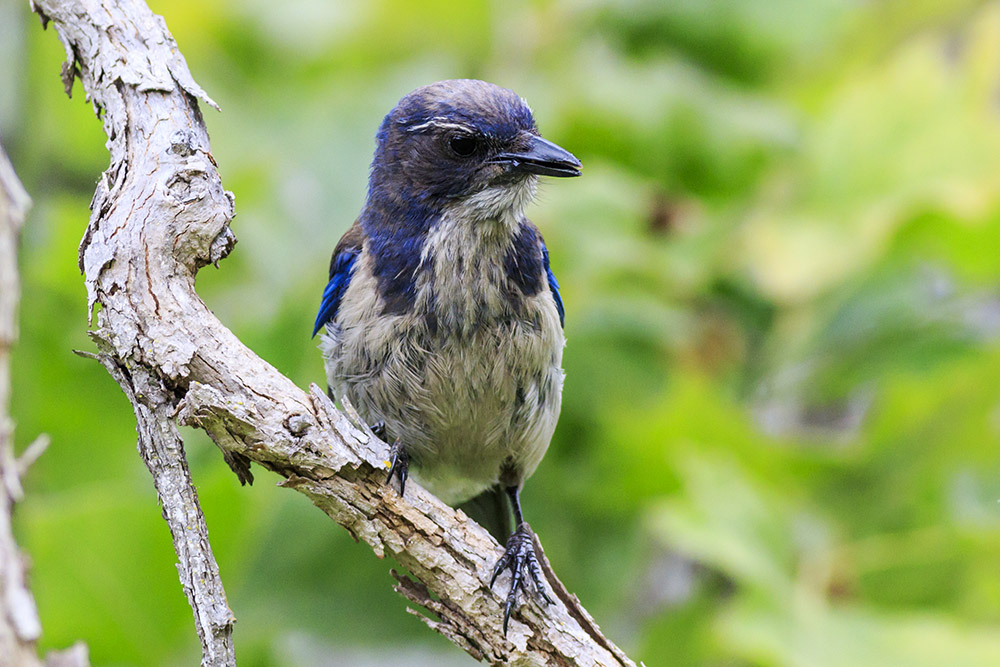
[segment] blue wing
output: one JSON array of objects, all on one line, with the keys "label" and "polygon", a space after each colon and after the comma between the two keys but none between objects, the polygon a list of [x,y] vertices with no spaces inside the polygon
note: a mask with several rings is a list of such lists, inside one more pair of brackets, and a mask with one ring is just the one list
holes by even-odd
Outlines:
[{"label": "blue wing", "polygon": [[350,280],[353,267],[360,252],[360,248],[351,247],[336,250],[331,262],[329,282],[324,290],[319,310],[315,322],[313,337],[325,325],[334,319]]},{"label": "blue wing", "polygon": [[546,274],[548,285],[553,296],[556,305],[560,320],[560,324],[564,329],[565,321],[565,317],[564,306],[560,295],[558,282],[553,272],[550,267],[548,248],[542,243],[543,267]]}]

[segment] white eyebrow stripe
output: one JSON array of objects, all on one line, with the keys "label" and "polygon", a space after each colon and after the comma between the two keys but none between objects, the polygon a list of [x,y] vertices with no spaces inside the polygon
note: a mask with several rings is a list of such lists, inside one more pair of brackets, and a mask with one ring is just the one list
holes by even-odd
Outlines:
[{"label": "white eyebrow stripe", "polygon": [[454,129],[470,133],[474,133],[474,129],[467,125],[450,121],[440,117],[435,117],[421,124],[407,128],[406,131],[411,133],[420,131],[429,127],[433,127],[445,129]]}]

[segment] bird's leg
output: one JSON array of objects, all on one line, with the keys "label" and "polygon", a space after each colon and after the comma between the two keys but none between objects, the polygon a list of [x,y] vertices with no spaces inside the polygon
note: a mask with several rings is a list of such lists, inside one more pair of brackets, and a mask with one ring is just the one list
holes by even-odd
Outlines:
[{"label": "bird's leg", "polygon": [[408,475],[409,461],[409,455],[398,437],[390,447],[390,468],[386,480],[386,484],[390,483],[394,475],[398,477],[400,486],[399,490],[400,496],[404,495],[405,486]]},{"label": "bird's leg", "polygon": [[531,578],[536,594],[547,603],[553,602],[545,592],[540,568],[534,551],[533,534],[530,527],[523,519],[519,499],[519,487],[512,486],[505,489],[511,501],[517,527],[507,540],[504,553],[494,567],[490,582],[492,588],[500,572],[508,568],[511,573],[511,584],[504,607],[503,631],[506,636],[510,616],[516,604],[518,591],[527,592],[526,579]]}]

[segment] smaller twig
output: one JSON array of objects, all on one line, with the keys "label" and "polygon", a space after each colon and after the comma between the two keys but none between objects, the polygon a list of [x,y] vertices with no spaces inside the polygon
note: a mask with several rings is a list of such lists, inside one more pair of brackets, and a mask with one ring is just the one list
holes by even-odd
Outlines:
[{"label": "smaller twig", "polygon": [[[444,602],[434,598],[427,587],[422,583],[400,573],[392,568],[389,573],[399,582],[393,587],[395,591],[414,603],[437,616],[439,620],[432,619],[425,612],[407,606],[407,612],[417,617],[429,627],[438,632],[460,647],[477,660],[483,660],[485,656],[477,641],[477,637],[470,637],[468,631],[475,628],[468,626],[464,629],[453,620],[455,610],[449,609]],[[480,632],[478,639],[482,640]]]},{"label": "smaller twig", "polygon": [[28,667],[39,665],[35,644],[41,633],[41,627],[34,599],[27,585],[25,563],[14,539],[11,522],[13,505],[24,496],[15,462],[13,439],[14,425],[8,414],[11,390],[10,373],[10,350],[17,338],[17,314],[20,286],[17,270],[17,247],[20,230],[30,201],[0,146],[0,656],[4,663]]},{"label": "smaller twig", "polygon": [[[0,664],[24,667],[40,666],[36,645],[42,630],[35,601],[27,582],[27,566],[14,538],[11,521],[14,505],[24,497],[21,479],[25,465],[15,457],[13,437],[14,425],[8,414],[11,391],[10,368],[10,350],[18,338],[17,313],[20,294],[20,284],[17,269],[17,243],[30,201],[0,145]],[[23,461],[28,464],[39,456],[49,440],[43,435],[33,443]],[[79,650],[75,651],[76,659],[57,663],[60,667],[86,667],[88,660],[83,646],[81,659]]]},{"label": "smaller twig", "polygon": [[19,233],[32,203],[30,197],[18,179],[12,165],[0,146],[0,195],[5,201],[5,211],[7,220],[10,224],[15,234]]},{"label": "smaller twig", "polygon": [[[23,498],[23,490],[14,455],[13,444],[13,424],[4,414],[0,414],[0,483],[2,483],[2,490],[9,498],[12,503],[20,502]],[[6,405],[1,410],[6,411]]]},{"label": "smaller twig", "polygon": [[51,443],[51,437],[47,434],[40,434],[24,451],[16,461],[16,465],[17,475],[22,479],[30,468],[47,449]]},{"label": "smaller twig", "polygon": [[87,646],[82,642],[78,642],[71,647],[67,649],[55,651],[50,651],[46,656],[45,663],[45,667],[89,667],[89,658]]}]

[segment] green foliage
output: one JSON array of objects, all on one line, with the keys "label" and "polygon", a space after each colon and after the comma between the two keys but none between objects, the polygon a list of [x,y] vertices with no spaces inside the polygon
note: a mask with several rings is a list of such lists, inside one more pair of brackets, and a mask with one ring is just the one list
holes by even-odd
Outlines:
[{"label": "green foliage", "polygon": [[[997,446],[1000,397],[1000,57],[1000,3],[957,0],[614,1],[461,2],[182,1],[158,4],[198,80],[225,111],[206,113],[223,178],[237,198],[236,253],[199,276],[199,291],[227,326],[301,386],[323,380],[320,357],[309,337],[330,250],[361,208],[376,124],[402,93],[436,79],[473,76],[510,86],[531,101],[543,133],[583,159],[584,178],[544,185],[530,214],[546,236],[567,309],[566,386],[562,419],[549,453],[525,491],[525,508],[557,570],[609,633],[648,665],[990,665],[1000,663],[1000,450]],[[75,259],[94,183],[106,163],[100,127],[78,86],[70,103],[57,76],[63,49],[24,8],[0,3],[0,87],[0,131],[36,204],[23,239],[22,340],[15,353],[14,410],[21,446],[40,431],[52,434],[53,447],[32,470],[15,528],[30,557],[48,648],[84,639],[99,664],[192,665],[199,650],[147,473],[135,453],[132,411],[102,368],[70,352],[87,348],[85,296]],[[383,564],[295,494],[274,488],[265,472],[253,488],[241,489],[203,434],[186,432],[186,444],[234,613],[241,665],[337,664],[334,655],[361,664],[467,661],[405,613]]]}]

